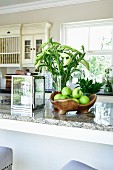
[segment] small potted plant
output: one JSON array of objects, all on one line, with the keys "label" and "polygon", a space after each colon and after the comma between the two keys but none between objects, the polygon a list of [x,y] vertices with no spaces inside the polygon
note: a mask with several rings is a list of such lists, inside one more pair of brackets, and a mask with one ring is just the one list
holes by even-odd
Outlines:
[{"label": "small potted plant", "polygon": [[88,79],[87,77],[87,79],[83,78],[78,78],[78,82],[75,84],[79,86],[82,91],[85,95],[90,96],[90,94],[95,94],[99,92],[102,87],[103,87],[105,83],[103,81],[102,83],[98,82],[93,82],[93,80],[92,79]]},{"label": "small potted plant", "polygon": [[110,77],[110,72],[113,70],[111,68],[107,68],[106,70],[105,68],[105,86],[104,90],[105,94],[107,92],[112,92],[112,85],[110,79],[109,81]]},{"label": "small potted plant", "polygon": [[60,44],[59,42],[54,42],[51,37],[47,42],[41,45],[42,50],[36,57],[35,61],[35,65],[36,69],[39,67],[46,67],[49,72],[51,73],[53,80],[53,87],[55,91],[59,91],[64,87],[65,87],[68,80],[70,80],[72,73],[74,73],[77,69],[78,71],[77,66],[81,63],[88,69],[89,69],[89,65],[87,61],[85,59],[85,54],[84,47],[83,45],[81,51],[79,51],[76,49],[69,46]]}]

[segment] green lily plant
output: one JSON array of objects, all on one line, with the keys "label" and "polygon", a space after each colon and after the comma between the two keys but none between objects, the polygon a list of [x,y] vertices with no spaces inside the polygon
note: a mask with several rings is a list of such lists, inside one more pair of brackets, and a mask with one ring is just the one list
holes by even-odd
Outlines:
[{"label": "green lily plant", "polygon": [[84,47],[83,45],[81,51],[79,51],[76,49],[69,46],[60,44],[59,42],[54,42],[51,37],[48,41],[41,45],[42,52],[41,52],[36,56],[35,63],[35,67],[36,69],[40,67],[46,67],[47,69],[52,75],[55,79],[54,84],[53,83],[54,88],[56,88],[55,86],[57,81],[57,77],[60,76],[61,76],[61,88],[66,86],[66,82],[71,78],[72,73],[75,73],[73,72],[78,71],[77,67],[81,62],[89,71],[89,66],[88,62],[84,59],[86,52],[85,54]]}]

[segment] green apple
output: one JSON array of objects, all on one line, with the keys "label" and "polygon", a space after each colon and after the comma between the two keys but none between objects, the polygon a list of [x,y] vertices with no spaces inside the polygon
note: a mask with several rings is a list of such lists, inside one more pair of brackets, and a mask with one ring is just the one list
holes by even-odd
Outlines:
[{"label": "green apple", "polygon": [[80,88],[75,88],[72,90],[72,94],[73,98],[77,98],[77,99],[81,97],[82,95],[82,90],[81,92]]},{"label": "green apple", "polygon": [[59,98],[62,99],[68,99],[69,97],[65,95],[63,95]]},{"label": "green apple", "polygon": [[61,92],[62,94],[62,95],[66,96],[70,96],[72,94],[72,90],[68,87],[67,86],[63,88]]},{"label": "green apple", "polygon": [[59,100],[62,95],[63,94],[57,94],[54,96],[54,100]]},{"label": "green apple", "polygon": [[72,98],[72,100],[73,100],[77,103],[79,103],[79,100],[75,98]]},{"label": "green apple", "polygon": [[79,99],[80,104],[86,104],[90,102],[90,100],[88,96],[83,95],[83,97],[82,95]]}]

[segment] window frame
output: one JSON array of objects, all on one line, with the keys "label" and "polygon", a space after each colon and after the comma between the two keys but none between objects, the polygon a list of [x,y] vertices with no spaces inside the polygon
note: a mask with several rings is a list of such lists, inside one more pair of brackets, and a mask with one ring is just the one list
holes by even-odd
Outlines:
[{"label": "window frame", "polygon": [[[60,26],[60,43],[62,44],[66,44],[66,32],[68,28],[76,27],[80,27],[78,28],[87,26],[89,27],[94,25],[95,26],[99,26],[112,25],[113,27],[113,18],[111,18],[109,19],[93,20],[88,21],[72,22],[66,23],[62,23]],[[112,56],[111,67],[112,65],[112,72],[111,76],[113,77],[113,33],[112,35],[112,50],[87,50],[87,56],[92,55],[105,55],[107,54]],[[89,40],[89,37],[88,38]]]}]

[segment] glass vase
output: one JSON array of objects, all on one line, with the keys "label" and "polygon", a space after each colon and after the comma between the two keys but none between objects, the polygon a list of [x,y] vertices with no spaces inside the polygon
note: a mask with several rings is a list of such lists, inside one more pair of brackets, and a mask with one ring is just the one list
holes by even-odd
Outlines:
[{"label": "glass vase", "polygon": [[55,91],[59,91],[59,93],[62,89],[62,88],[66,86],[66,82],[67,82],[65,78],[66,77],[64,77],[60,75],[53,75],[52,78],[52,90]]}]

